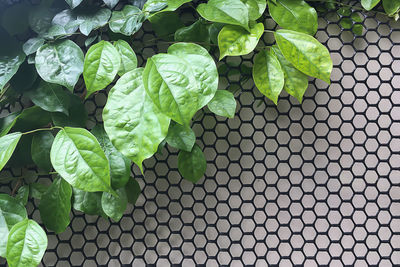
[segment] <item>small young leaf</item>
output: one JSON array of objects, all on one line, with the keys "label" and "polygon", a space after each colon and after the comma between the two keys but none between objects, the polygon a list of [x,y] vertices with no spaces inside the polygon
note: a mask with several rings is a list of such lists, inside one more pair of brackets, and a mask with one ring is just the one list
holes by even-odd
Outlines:
[{"label": "small young leaf", "polygon": [[35,221],[31,220],[25,219],[12,227],[8,237],[7,248],[7,252],[6,256],[7,262],[10,267],[36,267],[40,263],[48,244],[47,237],[45,232]]},{"label": "small young leaf", "polygon": [[275,32],[275,38],[279,47],[286,59],[302,72],[310,76],[318,78],[330,84],[330,77],[333,65],[328,49],[311,36],[306,34],[293,31],[280,29]]},{"label": "small young leaf", "polygon": [[113,81],[120,67],[121,59],[117,49],[110,43],[106,41],[102,41],[90,47],[85,57],[83,75],[85,82],[87,90],[86,98],[88,98],[91,94],[95,92],[103,89]]},{"label": "small young leaf", "polygon": [[98,141],[91,133],[84,129],[80,128],[73,128],[67,127],[61,130],[60,130],[55,138],[51,149],[50,156],[53,167],[61,176],[63,178],[74,187],[88,192],[105,191],[113,192],[110,185],[110,174],[109,163]]},{"label": "small young leaf", "polygon": [[128,201],[127,194],[124,187],[116,190],[117,194],[117,196],[115,196],[107,192],[103,192],[102,199],[101,197],[101,202],[102,208],[105,214],[117,222],[121,219],[126,209]]},{"label": "small young leaf", "polygon": [[35,89],[29,90],[26,94],[32,101],[36,105],[45,110],[51,112],[61,112],[69,116],[68,110],[70,102],[70,93],[66,92],[60,85],[49,83],[42,80]]},{"label": "small young leaf", "polygon": [[110,10],[106,8],[95,8],[86,9],[86,10],[78,15],[77,18],[81,22],[79,26],[81,33],[87,36],[88,36],[93,29],[102,27],[102,26],[106,25],[111,16],[111,10]]},{"label": "small young leaf", "polygon": [[136,202],[141,193],[141,189],[139,183],[134,178],[130,178],[128,182],[125,186],[125,189],[128,201],[130,204],[135,205]]},{"label": "small young leaf", "polygon": [[[152,156],[157,150],[159,144],[167,135],[170,119],[161,113],[153,103],[147,94],[143,86],[142,76],[143,68],[138,68],[122,76],[110,91],[107,103],[103,111],[104,127],[113,144],[120,152],[133,161],[142,169],[142,161]],[[124,135],[123,139],[119,138]]]},{"label": "small young leaf", "polygon": [[13,133],[5,135],[1,137],[0,138],[0,171],[1,171],[12,155],[22,135],[20,132],[15,132],[17,133]]},{"label": "small young leaf", "polygon": [[72,41],[70,40],[62,40],[50,44],[46,44],[39,48],[36,54],[35,63],[37,70],[42,79],[50,83],[55,83],[66,87],[71,91],[73,91],[74,87],[83,71],[83,61],[84,57],[81,48]]},{"label": "small young leaf", "polygon": [[129,36],[132,35],[138,31],[141,27],[145,19],[145,17],[141,10],[135,6],[129,5],[125,5],[121,11],[113,11],[110,21],[109,26],[112,32],[119,33]]},{"label": "small young leaf", "polygon": [[120,68],[117,75],[121,76],[126,73],[137,68],[137,59],[136,55],[131,47],[126,41],[122,40],[117,40],[119,41],[114,42],[114,46],[118,51],[121,57],[121,61]]},{"label": "small young leaf", "polygon": [[49,171],[53,168],[52,167],[50,159],[50,152],[52,144],[54,140],[54,135],[53,137],[52,133],[45,131],[47,132],[38,132],[34,135],[32,140],[31,151],[32,159],[39,168],[45,170],[45,171]]},{"label": "small young leaf", "polygon": [[184,126],[174,123],[176,124],[171,125],[169,129],[168,134],[166,138],[167,143],[171,146],[178,149],[183,150],[190,152],[192,149],[195,143],[196,139],[196,137],[192,129],[186,126]]},{"label": "small young leaf", "polygon": [[200,4],[196,9],[200,16],[209,21],[241,26],[250,32],[249,23],[249,12],[245,4],[239,0],[211,0],[204,4]]},{"label": "small young leaf", "polygon": [[44,44],[45,40],[45,39],[39,37],[35,37],[27,40],[23,45],[23,50],[26,55],[30,55],[34,53]]},{"label": "small young leaf", "polygon": [[233,94],[230,92],[226,90],[217,90],[217,91],[214,97],[210,102],[208,105],[208,107],[214,114],[230,118],[233,118],[235,114],[236,108],[236,101]]},{"label": "small young leaf", "polygon": [[267,50],[262,50],[256,55],[254,59],[253,74],[253,79],[255,84],[260,92],[277,104],[279,96],[283,88],[284,84],[284,74],[278,60],[274,54]]},{"label": "small young leaf", "polygon": [[362,7],[368,11],[372,10],[381,0],[361,0],[361,3]]},{"label": "small young leaf", "polygon": [[71,187],[64,179],[60,178],[56,178],[46,192],[42,196],[40,203],[39,208],[41,219],[46,227],[48,229],[53,231],[57,234],[65,231],[70,222],[71,201],[72,191]]},{"label": "small young leaf", "polygon": [[15,199],[19,201],[21,204],[25,206],[27,204],[29,193],[29,185],[24,185],[19,188],[15,197]]},{"label": "small young leaf", "polygon": [[226,56],[236,56],[245,55],[251,53],[255,48],[264,32],[264,28],[263,23],[258,23],[251,27],[249,32],[238,26],[230,25],[224,26],[218,36],[218,44],[220,51],[220,60]]},{"label": "small young leaf", "polygon": [[249,18],[254,21],[261,17],[263,14],[266,8],[267,4],[267,0],[240,0],[247,6],[249,14]]},{"label": "small young leaf", "polygon": [[203,153],[200,147],[195,143],[191,152],[180,151],[178,155],[178,169],[181,174],[185,179],[195,183],[205,174],[207,163]]},{"label": "small young leaf", "polygon": [[6,194],[0,194],[0,257],[6,257],[7,240],[9,232],[14,225],[23,220],[27,218],[27,213],[25,207],[17,200]]},{"label": "small young leaf", "polygon": [[99,215],[103,217],[106,217],[101,205],[102,192],[88,192],[73,188],[73,207],[74,209],[82,212],[89,215]]},{"label": "small young leaf", "polygon": [[69,103],[70,101],[68,112],[68,116],[62,113],[57,112],[51,114],[51,117],[55,126],[66,127],[64,126],[77,127],[85,127],[88,116],[85,106],[81,99],[77,95],[71,94],[70,93],[70,98]]},{"label": "small young leaf", "polygon": [[82,0],[65,0],[71,8],[72,9],[73,9],[79,5],[84,1]]}]

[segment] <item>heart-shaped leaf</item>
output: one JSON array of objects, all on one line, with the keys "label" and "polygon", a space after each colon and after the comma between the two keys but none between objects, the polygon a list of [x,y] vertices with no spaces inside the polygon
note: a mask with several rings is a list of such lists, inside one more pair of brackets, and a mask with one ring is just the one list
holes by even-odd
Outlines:
[{"label": "heart-shaped leaf", "polygon": [[122,40],[117,40],[119,41],[114,42],[114,46],[118,51],[121,57],[121,61],[120,68],[118,72],[118,75],[122,76],[124,74],[128,72],[137,68],[137,59],[136,55],[131,47],[126,41]]},{"label": "heart-shaped leaf", "polygon": [[233,118],[235,114],[236,106],[236,101],[233,94],[230,92],[226,90],[217,90],[217,91],[214,97],[210,102],[208,105],[208,107],[214,114],[230,118]]},{"label": "heart-shaped leaf", "polygon": [[0,171],[2,170],[5,165],[11,157],[22,135],[19,131],[14,133],[8,134],[1,137],[0,138]]},{"label": "heart-shaped leaf", "polygon": [[104,192],[102,196],[101,201],[102,208],[105,214],[117,222],[121,219],[126,209],[128,202],[127,195],[124,187],[116,190],[117,194],[117,196],[111,194],[107,192]]},{"label": "heart-shaped leaf", "polygon": [[195,143],[196,139],[196,137],[192,129],[186,126],[184,126],[175,123],[174,125],[170,126],[167,137],[166,138],[167,143],[171,146],[178,149],[183,150],[190,152],[192,149]]},{"label": "heart-shaped leaf", "polygon": [[185,179],[195,183],[203,176],[206,170],[207,165],[206,160],[202,151],[200,147],[195,143],[191,152],[181,151],[178,155],[178,169],[179,171]]}]

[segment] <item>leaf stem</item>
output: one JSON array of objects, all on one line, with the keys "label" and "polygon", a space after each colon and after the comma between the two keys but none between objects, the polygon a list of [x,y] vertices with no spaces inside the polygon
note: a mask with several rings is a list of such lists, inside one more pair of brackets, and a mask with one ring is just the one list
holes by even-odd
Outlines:
[{"label": "leaf stem", "polygon": [[264,32],[273,33],[275,33],[275,31],[269,30],[264,30]]},{"label": "leaf stem", "polygon": [[23,133],[21,134],[24,135],[25,135],[41,131],[48,131],[56,129],[63,129],[62,127],[56,126],[52,126],[54,127],[47,128],[43,128],[37,129]]},{"label": "leaf stem", "polygon": [[11,193],[11,196],[14,196],[19,188],[22,184],[22,178],[20,177],[17,182]]},{"label": "leaf stem", "polygon": [[8,82],[3,89],[0,94],[0,99],[1,101],[3,97],[7,92],[10,87],[10,85]]}]

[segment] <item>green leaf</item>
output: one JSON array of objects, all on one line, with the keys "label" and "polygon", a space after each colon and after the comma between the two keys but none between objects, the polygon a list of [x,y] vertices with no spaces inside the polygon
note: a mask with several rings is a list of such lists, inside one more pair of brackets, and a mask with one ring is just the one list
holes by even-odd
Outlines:
[{"label": "green leaf", "polygon": [[206,45],[211,42],[210,41],[210,34],[207,25],[205,24],[200,20],[199,20],[188,26],[178,29],[175,33],[174,40],[180,42],[195,42],[203,43],[205,44],[201,44],[205,47],[210,47]]},{"label": "green leaf", "polygon": [[33,90],[29,90],[26,94],[32,101],[36,105],[45,110],[51,112],[61,112],[68,115],[68,110],[70,102],[70,93],[64,90],[62,86],[55,84],[49,83],[42,80],[37,87]]},{"label": "green leaf", "polygon": [[101,202],[102,208],[105,214],[117,222],[121,219],[126,209],[128,202],[127,194],[124,187],[116,190],[117,194],[117,196],[115,196],[107,192],[103,192],[102,199],[101,197]]},{"label": "green leaf", "polygon": [[142,169],[142,161],[152,156],[157,150],[158,145],[167,135],[170,119],[161,113],[153,103],[144,89],[142,80],[143,68],[138,68],[122,76],[110,91],[107,102],[103,112],[104,127],[113,144],[120,152],[133,161]]},{"label": "green leaf", "polygon": [[224,26],[224,24],[220,23],[213,23],[209,26],[208,30],[209,30],[210,39],[213,44],[218,44],[218,36],[220,32]]},{"label": "green leaf", "polygon": [[46,6],[42,5],[39,5],[31,10],[29,14],[29,24],[32,30],[41,35],[45,34],[52,25],[52,20],[55,14],[55,10]]},{"label": "green leaf", "polygon": [[125,5],[121,11],[113,11],[110,21],[109,26],[112,31],[116,33],[120,33],[128,36],[132,35],[138,31],[141,27],[145,19],[145,17],[141,10],[135,6],[129,5]]},{"label": "green leaf", "polygon": [[251,53],[255,48],[264,32],[264,28],[263,23],[258,23],[251,27],[249,32],[240,27],[232,25],[227,25],[223,27],[218,36],[218,44],[220,52],[220,60],[226,56],[236,56],[245,55]]},{"label": "green leaf", "polygon": [[32,183],[30,184],[29,185],[29,196],[32,198],[38,199],[40,200],[45,192],[47,191],[49,187],[43,184],[39,183]]},{"label": "green leaf", "polygon": [[119,41],[114,42],[114,46],[118,51],[121,57],[121,61],[120,68],[117,75],[121,76],[126,73],[137,68],[137,59],[136,55],[131,47],[126,41],[122,40],[117,40]]},{"label": "green leaf", "polygon": [[53,167],[61,176],[63,178],[74,187],[88,192],[103,191],[113,192],[110,185],[110,174],[109,163],[98,141],[91,133],[84,129],[80,128],[74,128],[66,127],[58,132],[55,138],[51,149],[50,156]]},{"label": "green leaf", "polygon": [[247,7],[248,8],[249,16],[252,20],[256,20],[262,16],[265,10],[267,5],[267,1],[265,0],[241,0]]},{"label": "green leaf", "polygon": [[24,185],[19,188],[15,197],[15,199],[19,201],[21,204],[25,206],[27,204],[29,193],[29,185]]},{"label": "green leaf", "polygon": [[55,15],[52,21],[52,26],[45,35],[46,37],[51,38],[58,35],[64,36],[68,36],[76,32],[79,27],[80,22],[77,18],[76,12],[73,11],[69,9],[66,9]]},{"label": "green leaf", "polygon": [[210,102],[208,105],[208,107],[214,114],[230,118],[233,118],[235,114],[236,108],[236,101],[233,94],[231,92],[224,90],[217,90],[217,91],[214,97]]},{"label": "green leaf", "polygon": [[7,165],[12,168],[21,168],[26,166],[27,165],[33,164],[33,162],[31,156],[31,151],[30,151],[32,139],[32,135],[23,135],[19,141],[14,151],[14,152],[8,162]]},{"label": "green leaf", "polygon": [[256,55],[254,59],[253,72],[253,79],[255,84],[261,93],[270,99],[276,104],[277,104],[279,96],[283,88],[284,84],[284,74],[281,67],[279,62],[275,55],[268,50],[262,50]]},{"label": "green leaf", "polygon": [[85,82],[87,90],[86,98],[88,98],[91,94],[95,92],[103,89],[113,81],[120,67],[121,59],[118,51],[110,42],[102,41],[90,47],[85,57],[83,75]]},{"label": "green leaf", "polygon": [[23,109],[21,113],[18,117],[14,126],[13,125],[13,130],[23,132],[32,130],[47,125],[50,121],[51,120],[50,113],[44,110],[37,106],[33,106],[33,107]]},{"label": "green leaf", "polygon": [[65,0],[71,8],[72,9],[73,9],[79,5],[84,1],[82,0]]},{"label": "green leaf", "polygon": [[54,140],[54,137],[51,132],[45,131],[47,132],[41,132],[35,133],[32,140],[31,151],[32,159],[39,168],[45,170],[45,171],[49,171],[53,168],[52,167],[50,159],[50,152],[52,144]]},{"label": "green leaf", "polygon": [[77,127],[85,127],[88,116],[85,106],[81,99],[76,95],[72,94],[70,94],[70,99],[69,101],[70,103],[68,111],[69,116],[66,115],[62,113],[57,112],[51,114],[52,119],[55,126],[66,127],[64,126]]},{"label": "green leaf", "polygon": [[170,126],[167,137],[166,138],[167,143],[171,146],[178,149],[183,150],[190,152],[192,149],[195,143],[196,139],[196,137],[192,129],[186,126],[183,126],[179,124],[174,124]]},{"label": "green leaf", "polygon": [[0,18],[1,19],[1,23],[4,29],[11,35],[16,35],[25,33],[29,27],[28,16],[29,18],[29,12],[32,7],[28,1],[19,3],[12,5],[8,8],[3,11]]},{"label": "green leaf", "polygon": [[114,8],[119,1],[120,0],[103,0],[103,1],[110,9]]},{"label": "green leaf", "polygon": [[180,151],[178,155],[178,169],[181,174],[185,179],[195,183],[201,178],[202,178],[206,171],[207,163],[203,153],[200,147],[195,143],[191,152]]},{"label": "green leaf", "polygon": [[35,37],[27,40],[23,45],[23,50],[26,55],[30,55],[36,53],[36,52],[44,43],[45,41],[46,40],[40,37]]},{"label": "green leaf", "polygon": [[181,18],[177,12],[162,12],[156,14],[149,19],[152,25],[153,30],[154,30],[157,37],[164,39],[168,41],[173,41],[174,37],[174,33],[179,29],[183,27],[184,27],[184,25],[181,19]]},{"label": "green leaf", "polygon": [[13,133],[5,135],[1,137],[0,138],[0,171],[1,171],[12,155],[22,135],[20,132],[15,132],[17,133]]},{"label": "green leaf", "polygon": [[275,39],[280,49],[287,60],[293,64],[297,69],[306,74],[313,77],[318,78],[330,84],[330,76],[333,66],[333,64],[328,49],[311,36],[306,34],[282,29],[275,32]]},{"label": "green leaf", "polygon": [[89,8],[84,10],[84,12],[80,13],[77,17],[78,20],[81,21],[79,28],[82,34],[88,36],[93,29],[99,28],[107,24],[107,23],[111,16],[111,10],[110,10],[106,8],[99,8],[91,7]]},{"label": "green leaf", "polygon": [[125,189],[128,201],[130,203],[134,206],[136,202],[141,193],[141,189],[140,186],[136,180],[137,179],[131,178],[125,186]]},{"label": "green leaf", "polygon": [[17,200],[6,194],[0,194],[0,256],[5,258],[6,254],[7,242],[9,232],[14,225],[23,220],[27,218],[27,213],[25,207]]},{"label": "green leaf", "polygon": [[24,61],[19,68],[17,72],[12,78],[9,82],[13,90],[18,93],[22,93],[31,89],[36,81],[38,76],[34,65],[32,64],[28,64],[28,62]]},{"label": "green leaf", "polygon": [[241,26],[250,32],[249,23],[249,12],[245,4],[239,0],[211,0],[206,4],[200,4],[196,9],[200,16],[209,21]]},{"label": "green leaf", "polygon": [[66,87],[71,91],[73,91],[74,87],[83,71],[83,60],[84,58],[83,53],[79,46],[70,40],[64,40],[44,45],[36,52],[35,64],[38,72],[42,79],[50,83],[55,83]]},{"label": "green leaf", "polygon": [[394,15],[399,12],[400,6],[400,0],[382,0],[383,5],[385,12],[389,15]]},{"label": "green leaf", "polygon": [[99,215],[105,217],[107,217],[106,216],[102,209],[101,204],[102,192],[88,192],[74,188],[73,189],[73,207],[74,209],[85,213],[85,214],[92,215]]},{"label": "green leaf", "polygon": [[98,124],[92,129],[92,134],[96,137],[100,144],[105,154],[108,159],[110,167],[111,184],[114,189],[117,189],[125,186],[128,181],[130,177],[131,171],[130,166],[131,168],[131,161],[115,148],[112,144],[102,125]]},{"label": "green leaf", "polygon": [[6,117],[0,118],[0,137],[1,137],[7,134],[15,124],[21,112],[15,112],[7,115]]},{"label": "green leaf", "polygon": [[11,267],[36,267],[40,263],[48,244],[47,237],[45,232],[35,221],[26,219],[14,225],[11,230],[8,237],[7,249],[7,253],[6,257],[8,265]]},{"label": "green leaf", "polygon": [[381,0],[361,0],[361,3],[362,7],[368,11],[372,10],[380,1]]},{"label": "green leaf", "polygon": [[281,66],[282,70],[284,74],[284,85],[283,89],[298,100],[301,104],[303,96],[308,87],[308,77],[297,69],[288,61],[286,59],[282,54],[282,53],[276,45],[274,45],[271,50],[278,60]]},{"label": "green leaf", "polygon": [[46,227],[48,229],[53,231],[57,234],[65,231],[68,226],[70,222],[71,201],[72,191],[71,187],[64,179],[60,178],[56,178],[46,192],[42,196],[40,203],[39,208],[41,219]]},{"label": "green leaf", "polygon": [[143,7],[143,11],[146,12],[154,12],[154,10],[156,10],[160,7],[167,6],[160,12],[169,11],[174,11],[184,4],[193,1],[191,0],[147,0]]},{"label": "green leaf", "polygon": [[[7,41],[2,44],[0,44],[0,92],[7,83],[15,74],[18,70],[20,66],[25,60],[25,54],[21,50],[18,44],[14,41],[10,41],[10,37],[6,37]],[[5,43],[8,41],[10,43]]]},{"label": "green leaf", "polygon": [[276,4],[270,3],[269,6],[269,10],[270,14],[275,21],[283,28],[308,34],[313,35],[317,32],[318,26],[318,16],[316,10],[312,7],[307,4],[304,0],[277,0]]}]

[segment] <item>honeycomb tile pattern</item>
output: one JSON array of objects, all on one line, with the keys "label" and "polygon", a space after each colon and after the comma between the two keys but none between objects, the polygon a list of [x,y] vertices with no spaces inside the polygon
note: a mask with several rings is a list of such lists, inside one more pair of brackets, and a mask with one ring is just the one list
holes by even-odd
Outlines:
[{"label": "honeycomb tile pattern", "polygon": [[[74,211],[72,223],[66,232],[57,236],[49,232],[49,248],[42,262],[42,266],[143,266],[147,265],[168,266],[192,266],[205,264],[209,266],[322,266],[400,266],[400,24],[373,13],[363,16],[363,36],[354,36],[351,30],[341,28],[340,19],[334,11],[321,19],[317,38],[327,46],[331,52],[334,63],[331,86],[317,80],[311,80],[302,105],[284,93],[277,107],[260,94],[246,75],[254,54],[238,58],[226,58],[229,67],[221,70],[221,87],[235,91],[238,104],[236,118],[228,120],[205,111],[199,115],[193,124],[198,144],[204,149],[208,164],[206,175],[199,183],[194,185],[182,179],[177,171],[177,151],[167,147],[162,154],[145,162],[145,176],[141,175],[137,167],[131,168],[143,191],[135,207],[130,207],[121,221],[117,223]],[[165,44],[145,46],[154,36],[148,24],[143,31],[135,36],[134,47],[142,64],[146,58],[165,49]],[[99,123],[106,98],[105,93],[99,93],[85,103],[89,112]],[[48,182],[48,177],[37,174],[34,169],[23,170],[23,175]],[[40,220],[36,203],[30,203],[31,217]],[[277,26],[270,18],[265,19],[266,28],[273,29]],[[267,34],[263,41],[268,45],[274,40]],[[6,175],[20,175],[20,170],[11,170]],[[16,107],[30,104],[23,98]],[[0,115],[8,113],[11,109],[5,109]]]}]

